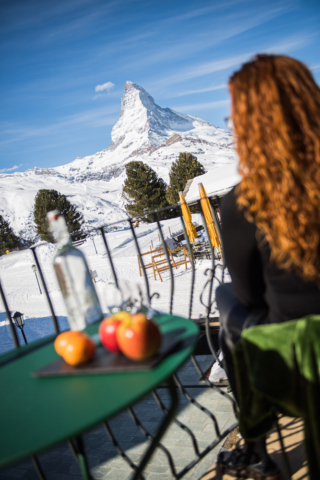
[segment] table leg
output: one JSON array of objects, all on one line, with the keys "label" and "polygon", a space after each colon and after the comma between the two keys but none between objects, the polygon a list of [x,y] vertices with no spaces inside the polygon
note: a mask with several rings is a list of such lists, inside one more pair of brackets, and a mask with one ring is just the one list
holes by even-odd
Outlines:
[{"label": "table leg", "polygon": [[45,480],[46,477],[45,476],[41,466],[37,457],[36,456],[32,456],[32,460],[37,473],[40,480]]},{"label": "table leg", "polygon": [[90,474],[89,469],[88,463],[85,451],[83,440],[81,436],[77,436],[72,441],[68,441],[70,442],[72,446],[71,448],[73,452],[77,459],[81,472],[82,476],[84,480],[93,480]]},{"label": "table leg", "polygon": [[169,409],[168,407],[168,413],[161,424],[159,429],[151,444],[148,449],[146,453],[132,477],[132,480],[139,480],[145,467],[149,461],[154,452],[158,445],[162,437],[174,418],[178,408],[178,396],[172,376],[168,379],[169,391],[171,395],[171,404]]}]

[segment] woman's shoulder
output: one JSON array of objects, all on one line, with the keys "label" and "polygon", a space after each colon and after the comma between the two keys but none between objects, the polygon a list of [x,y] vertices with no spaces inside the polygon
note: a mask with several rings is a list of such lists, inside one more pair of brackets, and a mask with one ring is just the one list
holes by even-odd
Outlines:
[{"label": "woman's shoulder", "polygon": [[236,186],[235,186],[222,198],[220,208],[221,212],[221,216],[222,222],[230,222],[228,221],[235,222],[233,221],[242,222],[247,222],[244,214],[244,210],[239,208],[237,203],[237,199]]},{"label": "woman's shoulder", "polygon": [[245,215],[245,210],[239,207],[237,203],[237,189],[235,186],[231,191],[226,194],[221,201],[220,207],[222,227],[223,231],[229,234],[236,234],[240,236],[256,238],[256,225],[252,222],[248,221]]},{"label": "woman's shoulder", "polygon": [[235,205],[236,205],[236,194],[235,189],[236,191],[236,186],[234,186],[221,200],[221,211],[226,211],[233,210]]}]

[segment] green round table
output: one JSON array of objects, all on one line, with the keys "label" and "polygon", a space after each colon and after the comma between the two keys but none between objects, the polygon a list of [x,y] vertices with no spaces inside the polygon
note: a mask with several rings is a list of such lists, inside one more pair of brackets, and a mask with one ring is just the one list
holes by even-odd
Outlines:
[{"label": "green round table", "polygon": [[[130,372],[45,378],[34,377],[30,374],[58,358],[53,346],[54,336],[45,346],[41,340],[35,345],[29,345],[1,357],[0,364],[1,405],[0,412],[0,468],[41,452],[67,439],[78,438],[81,433],[88,430],[132,405],[162,383],[169,380],[169,389],[172,399],[170,413],[164,421],[147,452],[135,473],[134,478],[138,478],[175,413],[177,405],[177,393],[170,376],[186,361],[193,351],[197,340],[198,328],[192,321],[172,315],[156,315],[155,319],[163,333],[174,331],[181,342],[178,349],[165,358],[158,366],[151,370],[139,372]],[[84,452],[79,448],[78,459],[84,478],[90,478]],[[91,335],[98,332],[98,324],[87,327],[86,332]]]}]

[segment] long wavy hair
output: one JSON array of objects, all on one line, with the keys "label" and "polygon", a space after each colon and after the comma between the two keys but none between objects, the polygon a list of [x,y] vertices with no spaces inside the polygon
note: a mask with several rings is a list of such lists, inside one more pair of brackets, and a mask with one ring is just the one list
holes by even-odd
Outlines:
[{"label": "long wavy hair", "polygon": [[289,57],[280,55],[259,55],[246,64],[230,78],[229,86],[232,99],[232,115],[239,159],[239,171],[243,178],[237,188],[237,201],[240,208],[244,208],[247,219],[255,223],[263,238],[268,241],[271,251],[271,259],[282,269],[293,269],[303,278],[320,284],[320,90],[308,68],[302,63]]}]

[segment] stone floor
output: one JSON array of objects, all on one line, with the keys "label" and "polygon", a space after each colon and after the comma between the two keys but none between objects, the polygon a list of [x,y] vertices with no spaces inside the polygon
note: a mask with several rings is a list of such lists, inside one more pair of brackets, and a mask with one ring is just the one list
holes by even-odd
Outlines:
[{"label": "stone floor", "polygon": [[[129,479],[132,475],[132,470],[116,451],[103,426],[99,426],[84,435],[85,446],[93,479],[120,480]],[[77,464],[66,442],[59,446],[39,455],[38,458],[45,473],[47,480],[77,480],[82,478]],[[149,443],[126,411],[109,421],[109,425],[120,445],[133,462],[139,462]],[[196,436],[201,451],[216,438],[213,422],[209,416],[190,403],[179,391],[179,412],[177,418],[189,426]],[[202,405],[215,414],[220,429],[224,430],[234,423],[235,419],[230,401],[219,393],[207,388],[188,388],[188,392]],[[173,456],[176,470],[179,471],[196,457],[192,445],[190,436],[174,423],[169,428],[161,442]],[[152,395],[149,395],[133,407],[134,411],[143,425],[151,434],[157,431],[163,415]],[[158,448],[144,472],[145,479],[152,480],[168,480],[173,478],[165,453]],[[16,465],[0,470],[0,480],[38,480],[32,461],[28,460]],[[188,473],[182,478],[191,480],[201,478],[214,462],[223,441],[209,453]],[[178,373],[179,377],[183,384],[203,384],[199,381],[199,375],[190,360]],[[197,356],[198,362],[204,371],[212,361],[212,356]],[[169,397],[167,388],[157,390],[164,403],[169,402]]]}]

